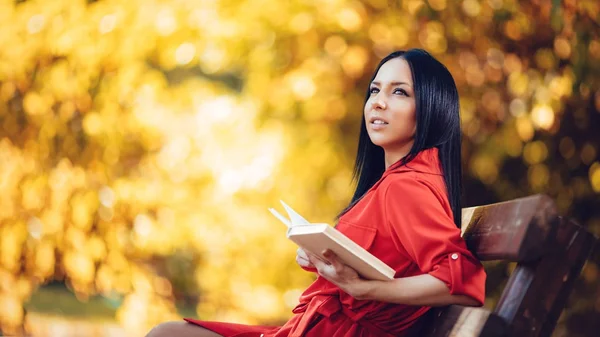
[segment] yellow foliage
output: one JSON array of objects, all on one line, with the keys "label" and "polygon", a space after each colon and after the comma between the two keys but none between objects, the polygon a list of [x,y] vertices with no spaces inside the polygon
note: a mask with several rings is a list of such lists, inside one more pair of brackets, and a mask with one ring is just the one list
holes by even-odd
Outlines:
[{"label": "yellow foliage", "polygon": [[[116,317],[122,325],[136,334],[159,322],[177,318],[173,301],[183,295],[198,299],[197,312],[203,318],[259,323],[285,321],[299,294],[313,277],[293,265],[294,246],[284,239],[284,230],[265,210],[282,198],[315,222],[331,222],[350,199],[353,156],[366,86],[377,59],[398,48],[425,47],[451,69],[461,92],[462,116],[468,153],[465,171],[491,189],[506,176],[501,167],[506,157],[522,157],[529,166],[525,172],[530,191],[545,191],[554,175],[549,163],[554,148],[536,137],[537,132],[558,132],[564,101],[578,95],[594,95],[598,107],[600,96],[572,63],[586,57],[597,60],[600,54],[597,36],[588,43],[574,35],[572,19],[553,32],[546,6],[508,1],[433,1],[334,0],[311,2],[297,0],[147,1],[0,0],[0,297],[0,330],[16,332],[26,319],[21,308],[39,284],[61,279],[83,299],[95,294],[124,296]],[[597,143],[590,142],[578,149],[572,138],[563,138],[558,149],[570,165],[592,165],[577,192],[600,191]],[[588,14],[591,21],[599,15],[595,1],[581,1],[576,9],[564,5],[569,17]],[[527,42],[535,38],[535,28],[554,35],[543,47]],[[573,204],[573,190],[558,191],[561,208]],[[501,151],[489,144],[501,140]],[[180,258],[190,264],[182,271]]]}]

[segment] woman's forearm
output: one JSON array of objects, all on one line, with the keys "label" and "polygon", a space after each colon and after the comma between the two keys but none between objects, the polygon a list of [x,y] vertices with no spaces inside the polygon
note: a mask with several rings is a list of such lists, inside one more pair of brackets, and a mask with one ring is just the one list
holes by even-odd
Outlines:
[{"label": "woman's forearm", "polygon": [[372,300],[410,305],[425,306],[443,306],[452,304],[456,304],[470,306],[476,306],[480,304],[474,299],[470,297],[462,295],[451,295],[449,290],[444,282],[428,274],[421,275],[403,278],[399,278],[392,281],[361,281],[352,289],[348,289],[355,294],[356,299],[368,300]]}]

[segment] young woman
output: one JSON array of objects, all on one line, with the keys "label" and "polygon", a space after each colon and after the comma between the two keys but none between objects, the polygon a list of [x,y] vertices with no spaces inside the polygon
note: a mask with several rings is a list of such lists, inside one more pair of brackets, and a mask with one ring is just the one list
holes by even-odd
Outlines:
[{"label": "young woman", "polygon": [[355,167],[357,187],[350,204],[341,214],[336,228],[396,270],[395,279],[391,281],[376,281],[361,279],[354,269],[345,265],[331,252],[326,252],[327,264],[300,250],[296,259],[301,268],[318,273],[316,281],[303,293],[291,319],[281,327],[254,326],[193,320],[165,323],[154,328],[147,336],[232,337],[331,336],[335,337],[410,336],[418,332],[420,319],[431,307],[454,304],[478,306],[484,303],[486,275],[480,263],[467,248],[460,232],[461,212],[461,140],[458,93],[452,76],[444,66],[424,50],[414,49],[392,53],[384,58],[377,67],[366,96]]}]

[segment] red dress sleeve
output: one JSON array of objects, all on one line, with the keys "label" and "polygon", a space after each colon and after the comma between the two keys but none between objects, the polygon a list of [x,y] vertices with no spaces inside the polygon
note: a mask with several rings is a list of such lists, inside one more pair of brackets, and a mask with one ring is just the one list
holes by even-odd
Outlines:
[{"label": "red dress sleeve", "polygon": [[451,209],[445,195],[443,195],[429,182],[409,178],[396,179],[389,186],[385,195],[385,210],[387,222],[392,233],[392,238],[398,249],[406,251],[409,256],[418,266],[423,273],[427,273],[441,280],[446,284],[453,295],[466,295],[478,301],[482,306],[485,298],[485,283],[486,275],[482,265],[472,253],[468,250],[464,241],[461,236],[461,231],[454,223]]}]

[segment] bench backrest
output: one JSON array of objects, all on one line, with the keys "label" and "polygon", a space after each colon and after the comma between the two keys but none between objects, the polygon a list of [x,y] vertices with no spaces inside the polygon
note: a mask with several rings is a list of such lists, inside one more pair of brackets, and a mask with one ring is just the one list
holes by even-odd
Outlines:
[{"label": "bench backrest", "polygon": [[429,337],[466,336],[522,336],[543,337],[550,336],[577,278],[597,239],[590,233],[573,221],[559,216],[555,204],[547,195],[536,195],[505,202],[463,209],[462,218],[462,226],[463,236],[469,248],[481,261],[500,260],[518,262],[494,310],[453,305],[448,307],[433,310],[430,317],[431,321],[423,335]]}]

